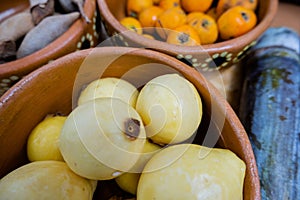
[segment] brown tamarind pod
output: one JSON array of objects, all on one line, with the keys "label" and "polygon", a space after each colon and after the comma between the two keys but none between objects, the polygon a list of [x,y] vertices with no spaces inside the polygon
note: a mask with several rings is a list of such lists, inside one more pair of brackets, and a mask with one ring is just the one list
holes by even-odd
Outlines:
[{"label": "brown tamarind pod", "polygon": [[15,41],[23,36],[33,28],[34,26],[30,12],[26,11],[23,12],[13,15],[5,20],[0,24],[0,40],[10,40]]},{"label": "brown tamarind pod", "polygon": [[66,31],[68,30],[68,29],[80,15],[80,13],[78,12],[73,12],[71,13],[65,14],[61,14],[50,16],[47,17],[43,20],[36,26],[30,31],[27,33],[18,49],[17,54],[17,59],[24,57],[33,53],[43,48],[49,44],[56,39]]},{"label": "brown tamarind pod", "polygon": [[30,10],[32,15],[32,19],[35,25],[36,25],[42,20],[46,17],[51,15],[54,13],[55,9],[54,4],[55,6],[55,1],[53,0],[30,0]]},{"label": "brown tamarind pod", "polygon": [[32,20],[30,12],[26,10],[26,11],[21,12],[14,15],[13,15],[5,20],[0,24],[0,60],[5,61],[9,61],[16,57],[16,44],[15,42],[22,37],[27,33],[33,28],[34,28],[34,24]]},{"label": "brown tamarind pod", "polygon": [[81,15],[87,23],[89,23],[92,21],[87,17],[86,13],[85,13],[83,8],[84,4],[84,0],[59,0],[59,2],[61,6],[64,10],[64,11],[68,12],[79,11]]}]

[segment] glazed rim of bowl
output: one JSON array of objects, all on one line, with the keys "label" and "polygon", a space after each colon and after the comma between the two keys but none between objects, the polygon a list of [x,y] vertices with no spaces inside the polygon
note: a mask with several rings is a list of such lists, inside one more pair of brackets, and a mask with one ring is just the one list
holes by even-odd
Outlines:
[{"label": "glazed rim of bowl", "polygon": [[175,53],[196,54],[203,50],[209,54],[217,52],[221,52],[228,51],[233,48],[238,49],[239,47],[243,47],[254,41],[260,34],[266,30],[271,23],[277,11],[278,4],[278,0],[268,0],[263,3],[264,8],[262,8],[262,4],[260,0],[258,6],[260,6],[258,12],[259,20],[257,25],[250,31],[236,38],[211,44],[203,45],[202,44],[200,49],[199,46],[185,46],[169,44],[168,43],[156,40],[152,40],[128,30],[124,27],[112,13],[109,8],[106,2],[108,0],[97,0],[100,13],[104,18],[104,20],[108,21],[111,26],[119,33],[121,33],[130,40],[136,42],[144,47],[149,48],[156,50],[171,51]]},{"label": "glazed rim of bowl", "polygon": [[[71,46],[77,45],[73,41],[79,40],[81,36],[84,32],[88,25],[81,17],[75,21],[66,32],[42,49],[22,58],[5,63],[0,64],[0,77],[6,78],[7,76],[18,75],[25,75],[33,70],[38,67],[43,65],[49,61],[57,58],[57,57],[66,54],[63,52],[70,52],[74,51]],[[84,6],[84,10],[87,16],[91,19],[94,14],[96,1],[95,3],[94,0],[86,0]]]},{"label": "glazed rim of bowl", "polygon": [[[204,100],[203,100],[208,107],[215,107],[216,111],[212,111],[210,118],[214,116],[214,120],[218,121],[220,117],[225,119],[218,128],[220,132],[229,132],[229,134],[221,135],[224,147],[229,149],[234,148],[234,152],[243,159],[247,166],[244,187],[252,190],[246,192],[244,198],[247,199],[259,199],[260,195],[260,190],[259,181],[256,163],[251,145],[247,135],[237,116],[224,98],[199,72],[173,57],[156,51],[136,48],[118,47],[95,47],[95,48],[78,51],[64,56],[30,73],[9,89],[0,99],[0,112],[10,114],[10,119],[14,119],[14,115],[23,115],[18,111],[12,114],[9,110],[13,109],[16,99],[21,99],[18,101],[29,103],[31,96],[40,102],[40,98],[47,98],[48,92],[42,89],[41,81],[47,83],[51,81],[63,81],[60,72],[68,73],[71,78],[69,80],[73,86],[73,98],[76,91],[74,91],[77,73],[79,68],[85,59],[92,54],[94,56],[101,56],[101,59],[112,55],[126,53],[131,56],[136,57],[141,57],[163,63],[184,76],[196,86]],[[9,128],[6,116],[0,116],[0,121],[4,119],[4,126]],[[31,90],[39,93],[28,95],[23,92]],[[2,132],[5,133],[5,130],[0,130],[0,137]],[[168,73],[163,71],[158,73]],[[152,70],[152,73],[158,72]],[[67,110],[64,106],[62,109]],[[33,111],[38,113],[41,111]],[[35,118],[41,116],[35,116]]]}]

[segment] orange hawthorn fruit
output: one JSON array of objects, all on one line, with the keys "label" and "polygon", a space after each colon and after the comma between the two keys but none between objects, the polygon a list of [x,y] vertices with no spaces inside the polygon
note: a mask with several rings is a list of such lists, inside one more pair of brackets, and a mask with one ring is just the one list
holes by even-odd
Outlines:
[{"label": "orange hawthorn fruit", "polygon": [[192,12],[187,15],[187,23],[196,30],[198,34],[201,41],[201,44],[211,44],[215,42],[217,40],[218,36],[218,27],[216,22],[215,19],[208,15],[204,13],[198,12]]},{"label": "orange hawthorn fruit", "polygon": [[160,0],[159,4],[159,8],[160,7],[165,10],[171,8],[177,7],[181,8],[181,5],[180,0]]},{"label": "orange hawthorn fruit", "polygon": [[223,13],[230,8],[237,6],[241,6],[251,10],[255,11],[256,7],[257,9],[258,0],[218,0],[216,8],[216,12],[217,16],[219,16]]},{"label": "orange hawthorn fruit", "polygon": [[229,9],[222,14],[218,19],[217,23],[220,34],[220,37],[224,40],[235,38],[246,33],[251,30],[255,26],[257,22],[257,18],[255,13],[251,10],[243,7],[241,6],[236,6]]},{"label": "orange hawthorn fruit", "polygon": [[197,12],[195,11],[202,12],[206,12],[211,6],[213,2],[213,0],[181,0],[181,5],[184,10],[189,13],[190,12]]},{"label": "orange hawthorn fruit", "polygon": [[133,31],[139,34],[142,34],[143,32],[141,24],[136,18],[132,17],[125,17],[121,19],[120,22],[123,26],[129,30]]},{"label": "orange hawthorn fruit", "polygon": [[186,23],[186,16],[185,12],[181,9],[177,8],[171,8],[164,11],[164,12],[160,14],[155,24],[157,34],[163,39],[166,39],[168,34],[168,32],[170,29],[172,30],[179,26],[180,26]]},{"label": "orange hawthorn fruit", "polygon": [[187,46],[191,46],[200,45],[200,39],[195,29],[190,26],[186,24],[185,24],[181,26],[180,26],[169,32],[166,42],[170,44],[181,45]]},{"label": "orange hawthorn fruit", "polygon": [[153,5],[153,0],[127,0],[126,8],[127,14],[127,16],[133,17],[137,18],[137,17],[140,12],[146,8],[147,8]]},{"label": "orange hawthorn fruit", "polygon": [[155,24],[158,18],[158,17],[164,10],[158,6],[153,6],[149,7],[140,12],[139,17],[138,15],[138,20],[140,21],[142,28],[143,26],[144,31],[149,33],[153,33],[154,31]]}]

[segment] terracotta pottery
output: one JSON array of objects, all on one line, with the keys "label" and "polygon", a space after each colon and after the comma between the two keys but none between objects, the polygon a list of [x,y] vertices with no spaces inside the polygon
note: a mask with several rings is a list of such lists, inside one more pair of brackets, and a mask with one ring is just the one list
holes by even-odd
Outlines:
[{"label": "terracotta pottery", "polygon": [[[91,23],[86,23],[82,17],[74,22],[67,32],[62,35],[44,48],[28,56],[6,63],[0,64],[0,96],[14,84],[18,81],[25,75],[34,70],[47,63],[71,52],[81,49],[96,46],[98,42],[98,33],[96,29],[96,21],[97,17],[96,0],[85,0],[84,10],[86,14],[91,21]],[[0,6],[0,23],[5,19],[12,15],[21,11],[29,8],[29,0],[17,0],[13,1],[7,0],[2,0]]]},{"label": "terracotta pottery", "polygon": [[118,37],[116,45],[132,46],[145,47],[143,48],[153,49],[176,57],[194,67],[205,71],[225,68],[237,63],[242,59],[249,48],[255,44],[256,40],[270,25],[277,11],[278,4],[278,0],[269,0],[259,1],[257,10],[258,22],[256,26],[249,32],[239,37],[225,41],[205,45],[189,47],[185,46],[172,45],[161,41],[149,39],[137,34],[132,31],[128,31],[125,27],[120,24],[119,20],[126,16],[126,0],[97,0],[98,5],[103,23],[109,35]]},{"label": "terracotta pottery", "polygon": [[[155,51],[135,48],[117,47],[95,47],[97,48],[83,50],[72,53],[62,57],[38,69],[26,76],[12,87],[0,99],[0,120],[1,124],[0,135],[0,178],[14,169],[28,162],[26,154],[26,144],[28,136],[33,128],[48,114],[53,114],[68,115],[72,109],[76,106],[76,101],[81,90],[85,85],[94,80],[101,77],[117,77],[125,79],[140,88],[151,79],[160,75],[172,73],[180,74],[190,81],[197,89],[202,99],[203,105],[203,118],[196,135],[190,142],[201,144],[206,146],[230,149],[240,157],[246,164],[246,173],[244,185],[244,199],[249,200],[260,200],[260,187],[255,158],[247,135],[237,116],[231,107],[220,93],[206,80],[202,74],[171,56]],[[120,194],[120,191],[113,187],[113,182],[106,181],[100,184],[95,194],[95,199],[101,195],[101,199],[116,194]]]}]

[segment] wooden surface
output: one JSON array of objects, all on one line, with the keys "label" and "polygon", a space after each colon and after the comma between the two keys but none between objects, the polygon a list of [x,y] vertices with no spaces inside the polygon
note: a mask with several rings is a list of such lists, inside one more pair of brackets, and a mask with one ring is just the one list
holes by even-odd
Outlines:
[{"label": "wooden surface", "polygon": [[280,3],[277,13],[277,14],[273,22],[272,26],[276,27],[277,26],[286,26],[292,28],[298,32],[299,34],[300,32],[300,21],[299,23],[300,17],[300,5],[291,4],[287,3]]},{"label": "wooden surface", "polygon": [[[211,81],[223,95],[226,95],[226,98],[233,108],[235,110],[237,110],[239,105],[240,93],[241,88],[243,79],[242,74],[243,66],[239,65],[235,65],[225,70],[221,71],[222,81],[220,78],[212,79]],[[289,27],[295,30],[300,34],[300,21],[299,23],[300,15],[300,5],[285,3],[280,2],[278,8],[277,13],[273,21],[271,26],[274,27],[284,26]]]}]

